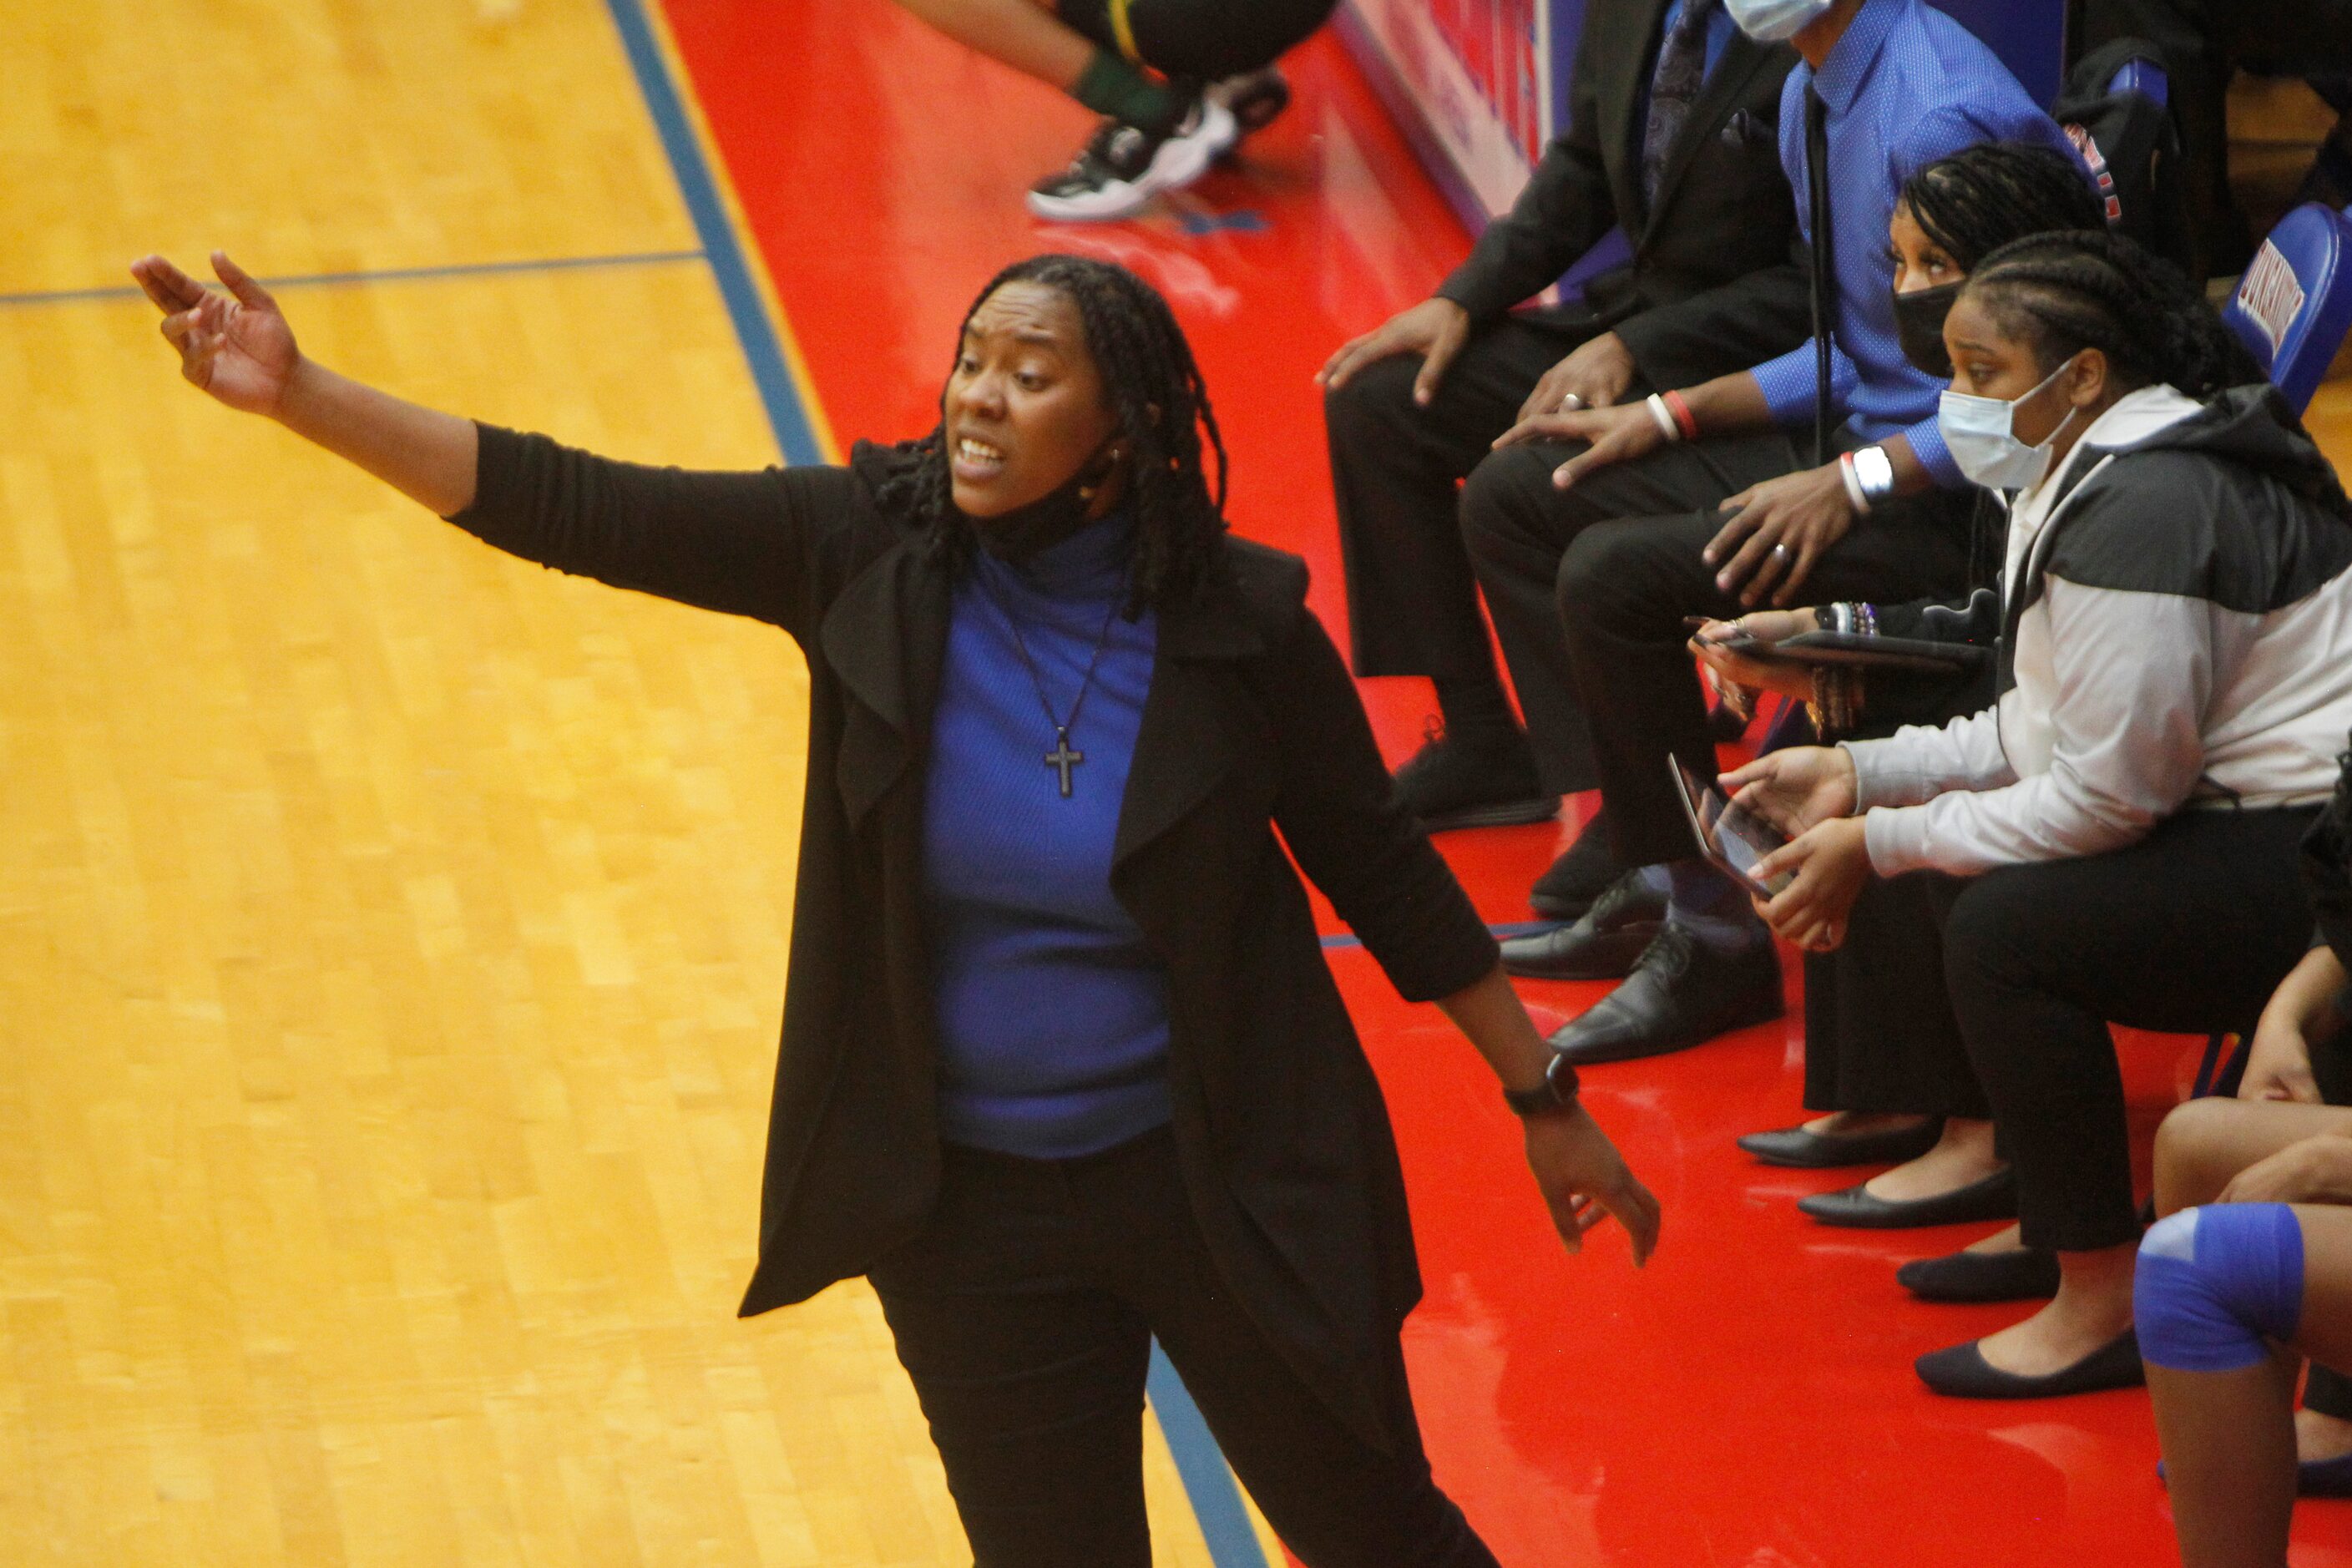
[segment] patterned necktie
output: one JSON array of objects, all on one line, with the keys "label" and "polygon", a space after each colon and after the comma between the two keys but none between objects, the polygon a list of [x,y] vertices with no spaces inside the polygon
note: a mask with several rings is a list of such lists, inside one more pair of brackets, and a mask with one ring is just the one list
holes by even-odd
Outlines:
[{"label": "patterned necktie", "polygon": [[1707,23],[1719,0],[1685,0],[1680,14],[1663,39],[1651,84],[1642,163],[1643,185],[1646,205],[1654,209],[1667,161],[1705,80]]}]

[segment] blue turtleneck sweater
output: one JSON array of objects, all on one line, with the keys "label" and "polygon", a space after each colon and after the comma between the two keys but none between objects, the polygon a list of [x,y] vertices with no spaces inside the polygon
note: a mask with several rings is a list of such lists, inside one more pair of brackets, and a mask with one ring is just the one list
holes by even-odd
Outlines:
[{"label": "blue turtleneck sweater", "polygon": [[[928,773],[925,851],[926,899],[935,954],[943,1137],[952,1142],[1035,1158],[1070,1158],[1104,1150],[1166,1122],[1171,1113],[1165,1068],[1170,1031],[1166,970],[1109,888],[1112,847],[1154,659],[1157,624],[1149,610],[1135,623],[1111,613],[1122,597],[1132,521],[1123,514],[1101,521],[1015,567],[979,551],[955,594]],[[1046,756],[1056,736],[1013,631],[1014,624],[1076,752],[1067,799]],[[1082,708],[1070,719],[1107,615],[1110,630]]]}]

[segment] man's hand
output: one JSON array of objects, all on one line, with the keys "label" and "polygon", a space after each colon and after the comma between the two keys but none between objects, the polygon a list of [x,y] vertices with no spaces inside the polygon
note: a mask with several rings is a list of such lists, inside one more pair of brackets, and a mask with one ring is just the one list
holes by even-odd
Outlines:
[{"label": "man's hand", "polygon": [[1624,395],[1638,369],[1622,339],[1613,332],[1605,332],[1588,341],[1549,370],[1525,401],[1517,417],[1523,421],[1538,414],[1612,406]]},{"label": "man's hand", "polygon": [[2218,1203],[2352,1204],[2352,1138],[2331,1132],[2302,1140],[2242,1171],[2218,1196]]},{"label": "man's hand", "polygon": [[1822,823],[1852,816],[1858,800],[1858,782],[1852,755],[1840,747],[1794,747],[1770,752],[1720,778],[1719,786],[1737,804],[1794,838]]},{"label": "man's hand", "polygon": [[1717,586],[1727,594],[1738,594],[1743,605],[1757,605],[1769,595],[1775,605],[1790,605],[1821,555],[1849,532],[1857,518],[1836,463],[1768,481],[1728,498],[1720,510],[1732,514],[1703,552],[1703,559],[1718,565]]},{"label": "man's hand", "polygon": [[1631,1172],[1608,1137],[1580,1106],[1527,1117],[1524,1127],[1527,1158],[1562,1240],[1571,1253],[1580,1251],[1583,1234],[1612,1215],[1617,1218],[1631,1238],[1636,1267],[1645,1263],[1657,1243],[1662,1215],[1657,1200]]},{"label": "man's hand", "polygon": [[1594,410],[1541,414],[1523,418],[1492,443],[1495,449],[1535,440],[1584,441],[1588,448],[1559,465],[1553,473],[1554,486],[1566,490],[1587,473],[1608,465],[1634,459],[1665,444],[1665,437],[1646,406],[1638,404]]},{"label": "man's hand", "polygon": [[1368,364],[1397,354],[1416,353],[1423,359],[1422,368],[1415,379],[1412,396],[1416,405],[1426,405],[1433,398],[1445,372],[1467,339],[1471,321],[1463,307],[1448,299],[1432,298],[1401,312],[1379,328],[1349,342],[1334,353],[1315,377],[1328,391],[1339,389]]}]

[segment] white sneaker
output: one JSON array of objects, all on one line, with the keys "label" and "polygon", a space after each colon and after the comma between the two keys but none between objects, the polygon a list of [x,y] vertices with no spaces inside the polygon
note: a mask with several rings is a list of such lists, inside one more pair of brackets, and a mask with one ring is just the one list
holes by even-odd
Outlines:
[{"label": "white sneaker", "polygon": [[1105,120],[1066,171],[1041,181],[1027,194],[1027,205],[1035,216],[1048,220],[1072,222],[1117,220],[1142,209],[1155,195],[1190,185],[1238,141],[1241,132],[1232,111],[1219,102],[1199,100],[1172,131],[1160,135],[1113,120]]}]

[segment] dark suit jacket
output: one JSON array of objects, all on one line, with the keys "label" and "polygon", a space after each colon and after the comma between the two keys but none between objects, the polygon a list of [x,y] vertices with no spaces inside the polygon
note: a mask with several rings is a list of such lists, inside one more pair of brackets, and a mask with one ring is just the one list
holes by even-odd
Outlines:
[{"label": "dark suit jacket", "polygon": [[[1391,805],[1389,781],[1341,659],[1304,601],[1307,570],[1294,556],[1229,540],[1222,571],[1198,606],[1160,611],[1157,656],[1117,833],[1111,884],[1170,971],[1174,1133],[1192,1205],[1226,1281],[1297,1368],[1355,1430],[1384,1447],[1405,1404],[1386,1381],[1380,1348],[1420,1295],[1404,1193],[1381,1095],[1326,964],[1291,851],[1409,999],[1434,999],[1479,981],[1497,962],[1496,943],[1418,826]],[[747,1315],[799,1300],[867,1267],[916,1232],[935,1203],[940,1164],[934,1005],[922,917],[925,763],[950,610],[952,566],[874,503],[866,447],[854,467],[699,475],[621,464],[485,426],[477,502],[453,521],[502,549],[571,573],[777,624],[800,642],[810,665],[809,765],[783,1025],[766,1158],[759,1260],[741,1309]]]},{"label": "dark suit jacket", "polygon": [[1736,32],[1695,103],[1667,163],[1654,212],[1642,195],[1639,112],[1643,103],[1668,0],[1590,0],[1575,67],[1567,131],[1550,142],[1510,212],[1489,225],[1469,257],[1437,291],[1485,321],[1543,290],[1618,224],[1633,242],[1633,260],[1587,281],[1581,300],[1540,313],[1565,324],[1615,331],[1626,342],[1645,379],[1655,388],[1681,387],[1761,363],[1807,339],[1811,330],[1810,300],[1792,195],[1779,157],[1777,123],[1782,82],[1798,58],[1787,46],[1762,46]]}]

